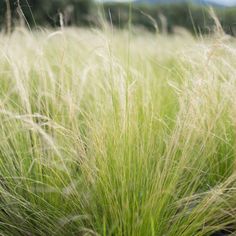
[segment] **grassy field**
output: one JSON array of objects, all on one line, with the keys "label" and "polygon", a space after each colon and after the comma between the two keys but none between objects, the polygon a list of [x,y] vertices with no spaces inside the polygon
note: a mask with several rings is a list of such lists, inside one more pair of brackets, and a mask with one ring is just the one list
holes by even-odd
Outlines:
[{"label": "grassy field", "polygon": [[17,30],[10,36],[0,34],[0,236],[77,236],[81,235],[124,236],[209,236],[220,231],[223,235],[236,233],[236,155],[235,151],[236,99],[236,40],[225,35],[220,31],[209,38],[194,38],[186,33],[184,35],[166,36],[136,32],[117,31],[106,28],[101,31],[97,30],[69,29],[62,31],[27,32],[23,30]]}]

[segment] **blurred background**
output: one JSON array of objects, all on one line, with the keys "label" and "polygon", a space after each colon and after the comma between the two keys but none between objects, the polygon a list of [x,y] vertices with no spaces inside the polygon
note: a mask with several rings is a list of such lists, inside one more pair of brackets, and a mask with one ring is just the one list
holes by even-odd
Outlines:
[{"label": "blurred background", "polygon": [[193,33],[198,34],[208,34],[214,31],[214,22],[212,18],[209,14],[209,7],[212,7],[225,31],[227,33],[234,36],[236,35],[236,0],[134,0],[132,1],[116,0],[52,0],[0,0],[0,25],[1,31],[8,32],[12,31],[15,27],[24,26],[31,28],[40,27],[56,27],[61,26],[100,27],[101,19],[114,27],[122,29],[127,28],[131,21],[133,26],[153,32],[167,33],[171,34],[180,28],[184,28]]}]

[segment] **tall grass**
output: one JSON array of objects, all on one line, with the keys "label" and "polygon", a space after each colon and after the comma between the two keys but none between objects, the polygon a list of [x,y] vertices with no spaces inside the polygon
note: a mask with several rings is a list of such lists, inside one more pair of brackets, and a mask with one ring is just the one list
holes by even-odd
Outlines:
[{"label": "tall grass", "polygon": [[31,33],[17,30],[9,37],[0,35],[0,235],[63,235],[80,235],[169,236],[212,235],[223,230],[233,234],[236,229],[236,177],[235,170],[236,66],[236,41],[222,34],[209,38],[195,39],[190,36],[163,36],[145,33],[128,35],[127,31],[99,31],[71,29],[58,32],[43,31]]}]

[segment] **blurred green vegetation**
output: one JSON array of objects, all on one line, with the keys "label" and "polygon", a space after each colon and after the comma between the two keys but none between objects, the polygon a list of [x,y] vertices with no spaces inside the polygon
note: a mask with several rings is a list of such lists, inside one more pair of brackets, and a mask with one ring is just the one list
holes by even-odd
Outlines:
[{"label": "blurred green vegetation", "polygon": [[92,0],[49,0],[51,1],[46,0],[0,0],[0,23],[2,26],[6,23],[7,1],[9,1],[10,6],[11,10],[11,18],[13,25],[16,24],[17,20],[19,17],[19,12],[18,8],[19,4],[24,16],[24,17],[28,24],[33,27],[36,25],[39,26],[50,26],[54,27],[59,25],[59,13],[62,13],[66,19],[68,25],[74,24],[79,25],[88,25],[89,21],[90,12],[92,8]]},{"label": "blurred green vegetation", "polygon": [[[161,31],[167,31],[170,33],[174,32],[176,27],[183,27],[189,30],[190,32],[200,34],[211,33],[214,29],[215,23],[212,17],[209,12],[210,8],[208,7],[183,3],[181,4],[164,4],[156,6],[146,5],[132,5],[132,23],[137,26],[145,27],[147,29],[151,31],[156,31],[157,29]],[[121,4],[108,3],[103,6],[103,11],[107,20],[111,22],[115,25],[121,28],[127,27],[130,15],[129,10],[129,4]],[[226,33],[233,35],[236,35],[236,7],[226,8],[221,8],[217,7],[219,8],[214,8],[214,11]],[[164,26],[167,29],[163,29]]]},{"label": "blurred green vegetation", "polygon": [[[173,5],[163,4],[158,6],[118,3],[111,3],[97,4],[92,0],[54,0],[50,1],[46,0],[0,0],[0,25],[2,29],[7,25],[7,20],[9,20],[9,15],[7,16],[7,1],[9,2],[11,10],[11,26],[14,27],[19,21],[20,16],[30,27],[41,26],[46,26],[55,27],[60,25],[60,13],[63,17],[65,25],[99,26],[100,12],[107,21],[109,23],[119,28],[124,28],[128,26],[130,19],[132,19],[132,24],[139,27],[145,28],[151,31],[160,30],[158,31],[173,33],[177,27],[183,27],[194,33],[211,33],[214,29],[214,22],[209,13],[209,8],[204,6],[199,6],[185,3],[181,4],[171,4]],[[214,11],[227,34],[236,35],[236,8],[215,8]],[[19,11],[23,13],[21,17]],[[133,9],[131,14],[130,7]],[[20,11],[19,10],[19,3],[20,5]]]}]

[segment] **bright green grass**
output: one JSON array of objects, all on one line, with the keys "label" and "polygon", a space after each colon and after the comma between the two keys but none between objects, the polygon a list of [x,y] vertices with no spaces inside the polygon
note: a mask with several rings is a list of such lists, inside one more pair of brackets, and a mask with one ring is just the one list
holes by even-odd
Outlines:
[{"label": "bright green grass", "polygon": [[137,236],[194,236],[211,235],[215,232],[228,227],[235,229],[236,215],[235,134],[236,110],[236,41],[223,35],[217,35],[209,39],[194,39],[189,36],[162,36],[145,33],[139,34],[106,30],[102,32],[71,29],[63,32],[35,32],[31,34],[23,31],[17,31],[9,37],[0,35],[0,235],[9,236],[52,236],[92,235]]}]

